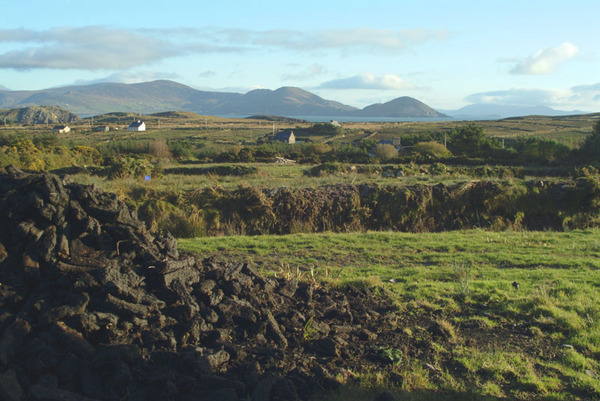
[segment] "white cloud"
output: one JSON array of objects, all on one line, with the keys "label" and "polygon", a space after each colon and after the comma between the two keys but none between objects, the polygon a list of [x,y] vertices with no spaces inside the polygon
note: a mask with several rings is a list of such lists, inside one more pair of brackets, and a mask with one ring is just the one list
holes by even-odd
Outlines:
[{"label": "white cloud", "polygon": [[[584,103],[593,103],[600,102],[600,82],[588,85],[581,85],[571,88],[572,94],[569,99],[571,102]],[[600,108],[600,105],[596,106]]]},{"label": "white cloud", "polygon": [[358,49],[369,52],[384,51],[392,52],[405,49],[410,46],[418,45],[430,41],[444,41],[451,33],[446,30],[434,30],[418,29],[392,30],[376,29],[363,27],[362,28],[331,30],[308,31],[300,30],[272,30],[268,31],[230,30],[221,31],[221,34],[228,36],[230,41],[237,43],[248,43],[256,45],[264,45],[295,50],[336,49]]},{"label": "white cloud", "polygon": [[216,72],[208,70],[206,71],[204,71],[198,74],[198,77],[203,78],[208,78],[212,77],[216,75]]},{"label": "white cloud", "polygon": [[465,98],[466,101],[474,103],[488,103],[527,106],[544,104],[543,105],[557,104],[557,99],[561,97],[558,92],[549,90],[537,89],[510,89],[508,90],[493,91],[471,94]]},{"label": "white cloud", "polygon": [[68,69],[96,70],[129,68],[150,63],[162,59],[182,54],[183,50],[161,39],[130,30],[109,28],[100,26],[73,28],[55,28],[39,31],[27,29],[0,30],[0,43],[5,42],[17,43],[23,45],[20,49],[7,51],[0,54],[0,68],[26,69],[46,68],[63,70]]},{"label": "white cloud", "polygon": [[0,29],[0,45],[13,44],[0,49],[0,67],[21,70],[46,68],[51,69],[110,70],[127,69],[182,55],[233,52],[263,51],[277,49],[297,51],[332,50],[343,52],[395,52],[430,41],[443,41],[451,34],[445,30],[410,29],[397,31],[368,28],[311,31],[301,30],[259,30],[202,28],[148,29],[123,29],[104,26],[83,27],[58,27],[45,30],[21,29]]},{"label": "white cloud", "polygon": [[393,74],[389,74],[381,76],[377,76],[367,73],[356,75],[356,76],[328,81],[323,83],[318,86],[319,89],[365,89],[388,90],[400,90],[415,89],[415,86],[405,81],[401,78]]},{"label": "white cloud", "polygon": [[123,83],[128,84],[139,83],[158,80],[176,80],[180,78],[178,74],[166,72],[168,73],[145,71],[138,71],[136,72],[117,72],[101,78],[89,80],[79,80],[75,81],[75,85],[86,85],[100,83]]},{"label": "white cloud", "polygon": [[[282,79],[286,81],[295,80],[299,81],[309,79],[321,75],[325,73],[326,69],[323,65],[316,63],[304,68],[296,73],[289,73],[282,76]],[[291,69],[297,65],[290,65]]]},{"label": "white cloud", "polygon": [[600,82],[595,84],[585,85],[580,85],[565,89],[533,89],[521,88],[484,92],[472,94],[466,97],[465,100],[471,103],[486,103],[521,106],[535,106],[542,105],[554,107],[579,108],[590,110],[600,108]]},{"label": "white cloud", "polygon": [[533,55],[517,62],[517,64],[509,71],[513,74],[538,75],[549,74],[555,71],[556,67],[560,64],[575,57],[579,51],[579,47],[567,42],[557,46],[539,51]]}]

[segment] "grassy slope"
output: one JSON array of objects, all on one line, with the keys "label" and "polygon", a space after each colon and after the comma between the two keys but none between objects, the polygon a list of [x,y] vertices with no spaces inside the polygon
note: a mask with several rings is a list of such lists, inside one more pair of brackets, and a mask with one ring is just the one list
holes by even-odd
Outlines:
[{"label": "grassy slope", "polygon": [[[361,282],[380,287],[391,295],[398,308],[399,324],[410,338],[426,335],[425,321],[437,321],[447,332],[445,340],[428,338],[426,357],[412,358],[398,350],[390,350],[390,372],[358,372],[360,387],[345,386],[332,398],[350,400],[371,399],[376,391],[386,388],[395,392],[398,399],[513,399],[587,400],[600,398],[600,383],[595,375],[600,373],[600,272],[600,232],[596,230],[565,232],[492,232],[474,230],[431,234],[377,233],[204,238],[180,241],[180,249],[198,252],[203,256],[224,255],[250,260],[262,268],[265,273],[318,281],[341,286]],[[399,376],[403,378],[402,384],[391,379]],[[518,290],[511,285],[515,281],[519,283]]]}]

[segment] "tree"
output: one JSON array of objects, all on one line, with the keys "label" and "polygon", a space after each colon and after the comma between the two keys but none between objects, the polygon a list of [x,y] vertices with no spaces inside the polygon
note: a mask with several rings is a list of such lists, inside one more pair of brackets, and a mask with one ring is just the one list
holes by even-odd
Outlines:
[{"label": "tree", "polygon": [[600,159],[600,120],[594,124],[592,130],[592,134],[588,137],[586,139],[580,148],[580,152],[584,158],[597,160]]},{"label": "tree", "polygon": [[429,157],[433,159],[447,158],[452,156],[452,152],[449,150],[442,144],[435,142],[420,142],[415,145],[412,152],[418,153],[424,156]]},{"label": "tree", "polygon": [[452,151],[453,154],[467,156],[481,156],[492,147],[492,142],[486,135],[483,128],[473,123],[466,124],[467,125],[453,129],[450,133],[450,140],[447,147]]}]

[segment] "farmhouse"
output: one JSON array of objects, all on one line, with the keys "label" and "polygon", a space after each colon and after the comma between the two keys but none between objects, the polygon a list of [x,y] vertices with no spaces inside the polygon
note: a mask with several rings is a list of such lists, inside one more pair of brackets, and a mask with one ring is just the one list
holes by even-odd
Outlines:
[{"label": "farmhouse", "polygon": [[65,125],[58,125],[54,127],[53,128],[52,130],[54,134],[55,133],[61,134],[70,132],[71,128]]},{"label": "farmhouse", "polygon": [[133,122],[128,126],[128,130],[131,131],[144,131],[146,130],[146,126],[145,123],[138,120],[137,122]]},{"label": "farmhouse", "polygon": [[293,131],[289,130],[285,130],[277,133],[274,138],[274,140],[290,144],[294,144],[296,142],[295,137]]},{"label": "farmhouse", "polygon": [[379,144],[387,144],[392,145],[398,150],[402,150],[401,139],[399,138],[395,138],[391,140],[385,139],[383,139],[379,141]]},{"label": "farmhouse", "polygon": [[108,126],[96,126],[98,127],[94,127],[92,131],[95,132],[108,132],[110,131],[110,127]]}]

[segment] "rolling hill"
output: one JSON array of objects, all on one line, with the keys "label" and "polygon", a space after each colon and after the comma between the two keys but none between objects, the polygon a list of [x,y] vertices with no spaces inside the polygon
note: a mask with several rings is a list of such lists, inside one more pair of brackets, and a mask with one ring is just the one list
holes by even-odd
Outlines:
[{"label": "rolling hill", "polygon": [[55,105],[82,116],[96,115],[112,112],[128,112],[148,114],[175,110],[193,112],[204,115],[253,115],[257,114],[287,116],[349,116],[372,117],[445,117],[420,101],[407,97],[402,97],[383,104],[369,106],[362,110],[336,101],[327,100],[305,90],[294,87],[283,87],[276,90],[260,89],[243,94],[237,93],[201,91],[173,81],[161,80],[135,84],[107,83],[46,89],[37,91],[14,91],[0,90],[0,108],[14,108],[35,105]]},{"label": "rolling hill", "polygon": [[80,117],[68,111],[56,106],[34,106],[5,110],[0,110],[0,120],[10,124],[49,124],[70,123],[79,121]]},{"label": "rolling hill", "polygon": [[401,118],[405,117],[422,118],[439,118],[448,117],[447,115],[440,113],[423,103],[413,98],[404,96],[382,104],[374,104],[366,107],[356,113],[357,116],[370,117],[397,117]]}]

